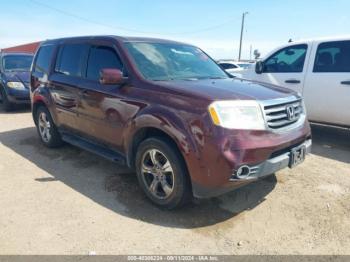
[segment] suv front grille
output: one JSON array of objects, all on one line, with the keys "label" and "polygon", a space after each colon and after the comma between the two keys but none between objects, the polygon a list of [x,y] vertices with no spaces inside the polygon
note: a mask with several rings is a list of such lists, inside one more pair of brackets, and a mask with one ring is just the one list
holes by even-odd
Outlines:
[{"label": "suv front grille", "polygon": [[265,105],[264,107],[265,117],[268,127],[272,129],[278,129],[286,127],[298,121],[300,117],[303,112],[303,107],[301,99],[297,100],[296,100],[284,103],[271,105]]}]

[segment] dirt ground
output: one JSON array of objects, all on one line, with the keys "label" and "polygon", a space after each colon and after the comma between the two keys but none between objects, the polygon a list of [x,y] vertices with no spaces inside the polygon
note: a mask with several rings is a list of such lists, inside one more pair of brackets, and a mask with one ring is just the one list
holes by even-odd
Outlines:
[{"label": "dirt ground", "polygon": [[130,171],[89,153],[68,145],[58,150],[47,149],[40,144],[29,111],[21,111],[9,113],[0,112],[0,254],[157,254],[350,254],[350,130],[313,126],[313,152],[302,165],[292,170],[283,170],[275,175],[218,198],[202,201],[176,211],[162,211],[150,204],[138,187],[135,175]]}]

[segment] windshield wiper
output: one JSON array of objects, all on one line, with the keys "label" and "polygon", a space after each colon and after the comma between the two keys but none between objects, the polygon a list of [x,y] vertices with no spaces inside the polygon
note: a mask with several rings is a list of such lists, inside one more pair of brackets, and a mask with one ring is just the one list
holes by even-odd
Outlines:
[{"label": "windshield wiper", "polygon": [[190,81],[194,81],[206,79],[228,79],[228,77],[188,77],[184,78],[175,78],[159,79],[152,79],[152,81],[172,81],[177,80]]},{"label": "windshield wiper", "polygon": [[196,78],[201,80],[208,79],[228,79],[228,77],[219,77],[211,76],[213,77],[207,76],[209,77],[202,77]]},{"label": "windshield wiper", "polygon": [[166,79],[149,79],[152,81],[170,81],[175,80],[173,78],[170,78]]},{"label": "windshield wiper", "polygon": [[198,78],[194,77],[189,77],[187,78],[177,78],[176,80],[193,81],[200,80]]},{"label": "windshield wiper", "polygon": [[229,77],[209,77],[209,79],[226,79]]}]

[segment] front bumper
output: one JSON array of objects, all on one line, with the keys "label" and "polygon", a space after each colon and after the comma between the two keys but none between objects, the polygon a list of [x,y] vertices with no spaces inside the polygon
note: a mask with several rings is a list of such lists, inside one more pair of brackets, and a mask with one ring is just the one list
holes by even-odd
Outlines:
[{"label": "front bumper", "polygon": [[[233,174],[233,175],[230,179],[231,182],[234,182],[238,180],[248,180],[257,179],[274,173],[289,166],[290,160],[291,151],[287,149],[285,153],[282,153],[282,154],[271,158],[258,165],[249,167],[251,172],[248,176],[242,178],[238,178],[237,176]],[[305,146],[306,150],[306,154],[312,153],[311,152],[312,141],[313,140],[309,139],[303,143],[298,146]]]},{"label": "front bumper", "polygon": [[[257,165],[249,165],[251,171],[250,175],[243,178],[238,178],[235,174],[235,170],[232,170],[232,174],[230,178],[224,183],[219,186],[210,187],[204,186],[197,184],[192,184],[193,188],[195,197],[200,198],[206,198],[215,197],[226,193],[238,188],[246,185],[264,177],[271,175],[278,171],[288,167],[290,162],[290,157],[292,148],[285,148],[285,152],[270,158]],[[294,146],[296,147],[304,145],[306,149],[306,154],[309,154],[311,151],[312,143],[312,139],[307,139],[302,143]]]},{"label": "front bumper", "polygon": [[8,101],[14,104],[30,104],[30,94],[29,89],[25,89],[23,90],[8,90],[7,95],[7,97]]}]

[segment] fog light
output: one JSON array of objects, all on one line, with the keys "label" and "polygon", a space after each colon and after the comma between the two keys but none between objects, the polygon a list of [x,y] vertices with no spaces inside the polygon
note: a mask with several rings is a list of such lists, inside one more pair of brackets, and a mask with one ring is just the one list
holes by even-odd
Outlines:
[{"label": "fog light", "polygon": [[249,176],[250,174],[250,167],[245,165],[240,167],[239,167],[236,172],[237,179],[238,178],[245,178]]}]

